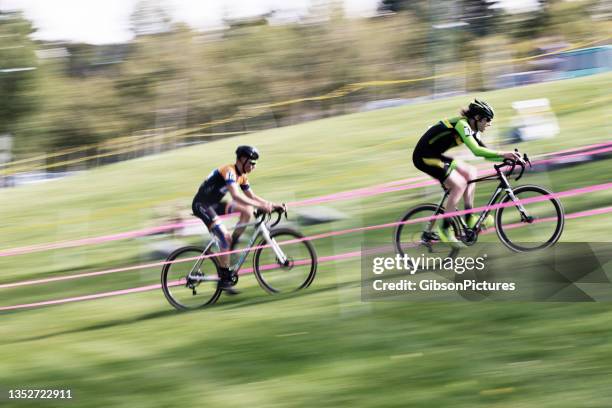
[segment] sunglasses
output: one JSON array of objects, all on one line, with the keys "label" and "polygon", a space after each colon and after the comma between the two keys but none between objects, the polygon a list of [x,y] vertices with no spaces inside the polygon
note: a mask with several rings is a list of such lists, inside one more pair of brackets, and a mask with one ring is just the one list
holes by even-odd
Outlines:
[{"label": "sunglasses", "polygon": [[250,161],[248,162],[252,165],[250,166],[256,166],[257,163],[254,161]]}]

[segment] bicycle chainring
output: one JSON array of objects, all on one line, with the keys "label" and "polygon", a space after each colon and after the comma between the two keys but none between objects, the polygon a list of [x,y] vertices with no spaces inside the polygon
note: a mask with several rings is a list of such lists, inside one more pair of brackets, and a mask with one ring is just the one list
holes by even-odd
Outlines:
[{"label": "bicycle chainring", "polygon": [[238,283],[239,279],[239,275],[236,273],[232,273],[231,278],[231,282],[232,286],[234,286]]},{"label": "bicycle chainring", "polygon": [[474,245],[477,241],[478,237],[478,233],[476,230],[472,229],[465,229],[464,234],[461,239],[465,245],[469,246]]}]

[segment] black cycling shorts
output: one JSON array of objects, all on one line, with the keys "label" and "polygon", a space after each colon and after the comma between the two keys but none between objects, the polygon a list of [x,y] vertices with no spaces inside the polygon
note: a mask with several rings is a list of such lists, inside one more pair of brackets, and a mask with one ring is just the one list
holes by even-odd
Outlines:
[{"label": "black cycling shorts", "polygon": [[223,215],[227,213],[228,203],[222,201],[217,203],[211,204],[207,204],[199,202],[194,200],[192,204],[192,208],[193,214],[202,220],[209,230],[217,220],[219,215]]},{"label": "black cycling shorts", "polygon": [[437,179],[442,185],[456,165],[453,158],[439,154],[432,154],[422,153],[415,150],[413,157],[413,162],[416,168]]}]

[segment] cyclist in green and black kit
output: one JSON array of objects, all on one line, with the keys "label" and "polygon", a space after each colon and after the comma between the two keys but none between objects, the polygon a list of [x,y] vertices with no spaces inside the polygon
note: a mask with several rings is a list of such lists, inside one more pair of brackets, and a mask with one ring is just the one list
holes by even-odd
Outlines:
[{"label": "cyclist in green and black kit", "polygon": [[[443,154],[451,148],[464,144],[477,156],[496,161],[507,158],[513,160],[522,161],[520,153],[495,151],[486,147],[481,138],[481,134],[489,127],[494,116],[494,111],[486,102],[475,99],[468,107],[460,111],[460,116],[442,120],[428,129],[418,142],[413,153],[413,163],[417,168],[438,180],[449,192],[446,212],[457,211],[457,204],[463,195],[465,208],[470,210],[473,206],[475,184],[467,183],[477,177],[477,171],[475,167],[449,157]],[[450,223],[446,220],[437,227],[437,232],[443,242],[448,242],[455,246],[460,245],[460,241],[456,238],[450,228]],[[467,223],[470,228],[477,222],[476,214],[469,214],[466,218]],[[492,224],[492,220],[486,220],[485,226]]]}]

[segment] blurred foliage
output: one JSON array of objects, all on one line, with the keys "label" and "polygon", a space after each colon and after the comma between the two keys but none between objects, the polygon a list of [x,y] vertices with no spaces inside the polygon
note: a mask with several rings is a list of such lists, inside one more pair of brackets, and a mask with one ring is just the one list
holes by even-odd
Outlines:
[{"label": "blurred foliage", "polygon": [[1,63],[0,80],[0,133],[9,132],[20,118],[36,109],[37,101],[32,92],[36,75],[36,67],[35,44],[28,36],[34,31],[30,22],[24,19],[20,13],[0,13],[0,59]]},{"label": "blurred foliage", "polygon": [[[478,69],[484,58],[481,44],[497,44],[505,48],[509,56],[533,55],[544,41],[575,43],[609,33],[611,22],[591,19],[595,1],[546,1],[537,13],[503,14],[502,9],[491,8],[497,1],[471,0],[456,1],[447,7],[436,7],[437,1],[383,1],[378,17],[366,19],[345,19],[337,7],[317,7],[300,22],[274,24],[274,14],[243,20],[227,20],[225,30],[198,33],[184,24],[171,24],[162,3],[147,0],[138,3],[130,23],[136,36],[129,44],[102,45],[33,42],[28,36],[32,31],[31,24],[17,14],[0,20],[0,56],[4,67],[37,66],[37,70],[2,74],[0,106],[2,129],[15,134],[16,157],[97,142],[149,129],[182,129],[229,117],[245,107],[325,94],[348,84],[363,81],[418,78],[469,67]],[[273,107],[256,119],[243,120],[215,127],[215,131],[252,130],[283,125],[355,110],[369,100],[422,96],[432,92],[433,83],[424,81],[390,87],[366,88],[342,98]],[[487,90],[486,81],[477,73],[464,78],[469,90]],[[65,50],[53,56],[35,59],[34,48],[42,52]],[[432,29],[434,25],[443,25],[454,22],[469,23],[450,29]],[[529,68],[526,64],[515,69]]]},{"label": "blurred foliage", "polygon": [[141,0],[135,5],[135,10],[132,14],[130,20],[132,31],[137,35],[145,35],[171,31],[171,18],[167,10],[159,0]]}]

